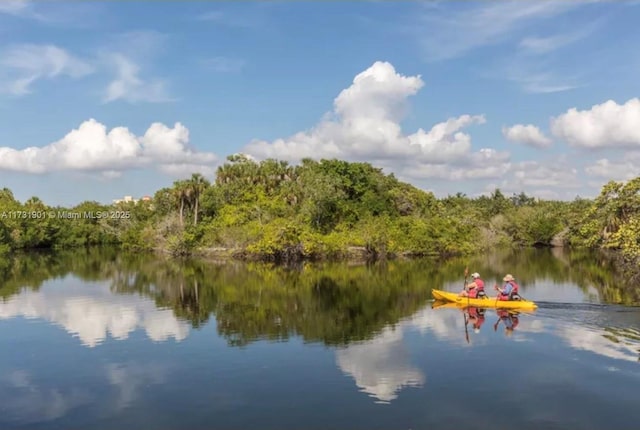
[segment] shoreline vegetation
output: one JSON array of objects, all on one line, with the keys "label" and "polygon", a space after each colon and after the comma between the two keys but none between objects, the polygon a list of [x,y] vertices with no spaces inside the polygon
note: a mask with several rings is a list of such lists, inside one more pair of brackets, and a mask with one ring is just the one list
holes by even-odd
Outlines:
[{"label": "shoreline vegetation", "polygon": [[[213,184],[198,173],[157,191],[149,201],[120,202],[109,205],[86,201],[71,208],[49,207],[36,196],[19,203],[8,188],[0,189],[0,253],[41,248],[60,249],[95,245],[115,245],[127,250],[169,253],[173,256],[199,256],[282,263],[339,259],[374,260],[402,257],[448,257],[473,254],[497,247],[563,247],[613,250],[621,264],[637,271],[640,258],[640,177],[624,183],[610,182],[604,185],[599,196],[594,199],[578,198],[570,202],[536,199],[523,193],[507,197],[498,188],[489,196],[470,198],[461,193],[441,198],[403,182],[368,163],[304,159],[296,166],[274,159],[257,162],[242,154],[228,156],[226,163],[218,168]],[[71,215],[46,217],[44,213],[66,213]],[[74,214],[94,214],[86,217]]]}]

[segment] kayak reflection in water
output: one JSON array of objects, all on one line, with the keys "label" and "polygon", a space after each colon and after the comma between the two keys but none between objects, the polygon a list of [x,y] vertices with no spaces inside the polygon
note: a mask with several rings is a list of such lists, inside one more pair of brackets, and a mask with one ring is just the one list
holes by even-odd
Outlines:
[{"label": "kayak reflection in water", "polygon": [[501,321],[504,323],[505,329],[505,334],[508,336],[512,335],[514,330],[515,330],[519,323],[518,313],[510,312],[503,309],[498,309],[496,312],[499,318],[494,325],[494,331],[497,331],[498,326]]},{"label": "kayak reflection in water", "polygon": [[482,325],[485,321],[485,315],[486,309],[482,309],[473,307],[470,307],[465,310],[468,316],[468,322],[472,324],[472,327],[475,333],[479,333],[480,329]]}]

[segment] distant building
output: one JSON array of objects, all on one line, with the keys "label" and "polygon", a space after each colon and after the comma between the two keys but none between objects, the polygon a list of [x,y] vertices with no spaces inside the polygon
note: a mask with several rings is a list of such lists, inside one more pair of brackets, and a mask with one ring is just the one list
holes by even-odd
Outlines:
[{"label": "distant building", "polygon": [[122,199],[117,199],[113,200],[114,205],[115,204],[122,203],[127,203],[131,202],[136,203],[138,202],[138,199],[133,199],[133,197],[131,196],[124,196],[124,198]]},{"label": "distant building", "polygon": [[124,196],[124,198],[120,199],[116,199],[112,200],[113,204],[126,203],[132,203],[136,204],[140,201],[145,201],[149,202],[152,201],[152,197],[151,197],[147,195],[145,196],[144,196],[140,199],[135,199],[131,196]]}]

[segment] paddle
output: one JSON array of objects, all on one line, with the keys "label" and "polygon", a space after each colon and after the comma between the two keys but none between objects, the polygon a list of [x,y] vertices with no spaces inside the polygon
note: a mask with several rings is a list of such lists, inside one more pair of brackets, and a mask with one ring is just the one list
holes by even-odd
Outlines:
[{"label": "paddle", "polygon": [[468,320],[466,316],[466,312],[467,311],[463,310],[463,317],[465,324],[465,336],[467,343],[471,342],[469,340],[468,327]]},{"label": "paddle", "polygon": [[496,284],[494,285],[494,289],[497,293],[496,298],[494,305],[497,309],[497,303],[499,300],[499,296],[500,298],[501,293],[498,288],[498,284]]},{"label": "paddle", "polygon": [[498,330],[497,329],[499,324],[502,320],[502,318],[497,309],[496,310],[496,314],[498,318],[498,319],[494,325],[494,332]]},{"label": "paddle", "polygon": [[[468,322],[465,312],[463,310],[463,318],[465,326],[465,335],[467,343],[469,343],[468,326],[467,328]],[[466,267],[464,273],[464,282],[463,289],[466,290],[467,282],[468,271],[468,267]],[[467,294],[468,303],[468,307],[469,305],[469,296]]]},{"label": "paddle", "polygon": [[[466,290],[467,286],[468,266],[467,268],[466,266],[464,273],[464,282],[463,289]],[[469,299],[468,290],[467,292],[467,303],[469,307]]]}]

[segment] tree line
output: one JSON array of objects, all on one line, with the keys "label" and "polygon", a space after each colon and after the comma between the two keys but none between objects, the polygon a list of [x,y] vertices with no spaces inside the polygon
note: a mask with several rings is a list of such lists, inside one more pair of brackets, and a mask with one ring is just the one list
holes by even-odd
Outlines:
[{"label": "tree line", "polygon": [[[538,199],[522,193],[509,196],[496,189],[491,195],[471,198],[462,193],[441,198],[403,182],[368,163],[305,159],[297,166],[274,158],[258,162],[238,153],[228,157],[226,163],[217,169],[215,180],[211,183],[199,173],[157,191],[150,201],[126,202],[110,205],[87,200],[71,208],[49,207],[36,197],[20,203],[7,188],[0,190],[0,253],[18,249],[59,248],[109,244],[140,251],[163,250],[179,256],[206,252],[239,258],[276,261],[345,258],[355,255],[365,258],[384,258],[396,256],[447,256],[471,254],[495,247],[526,247],[559,245],[583,248],[614,250],[627,261],[636,261],[640,256],[640,177],[626,182],[608,182],[595,199],[577,198],[569,202]],[[130,212],[130,218],[72,219],[34,219],[7,214],[56,210],[96,212],[116,209]]]}]

